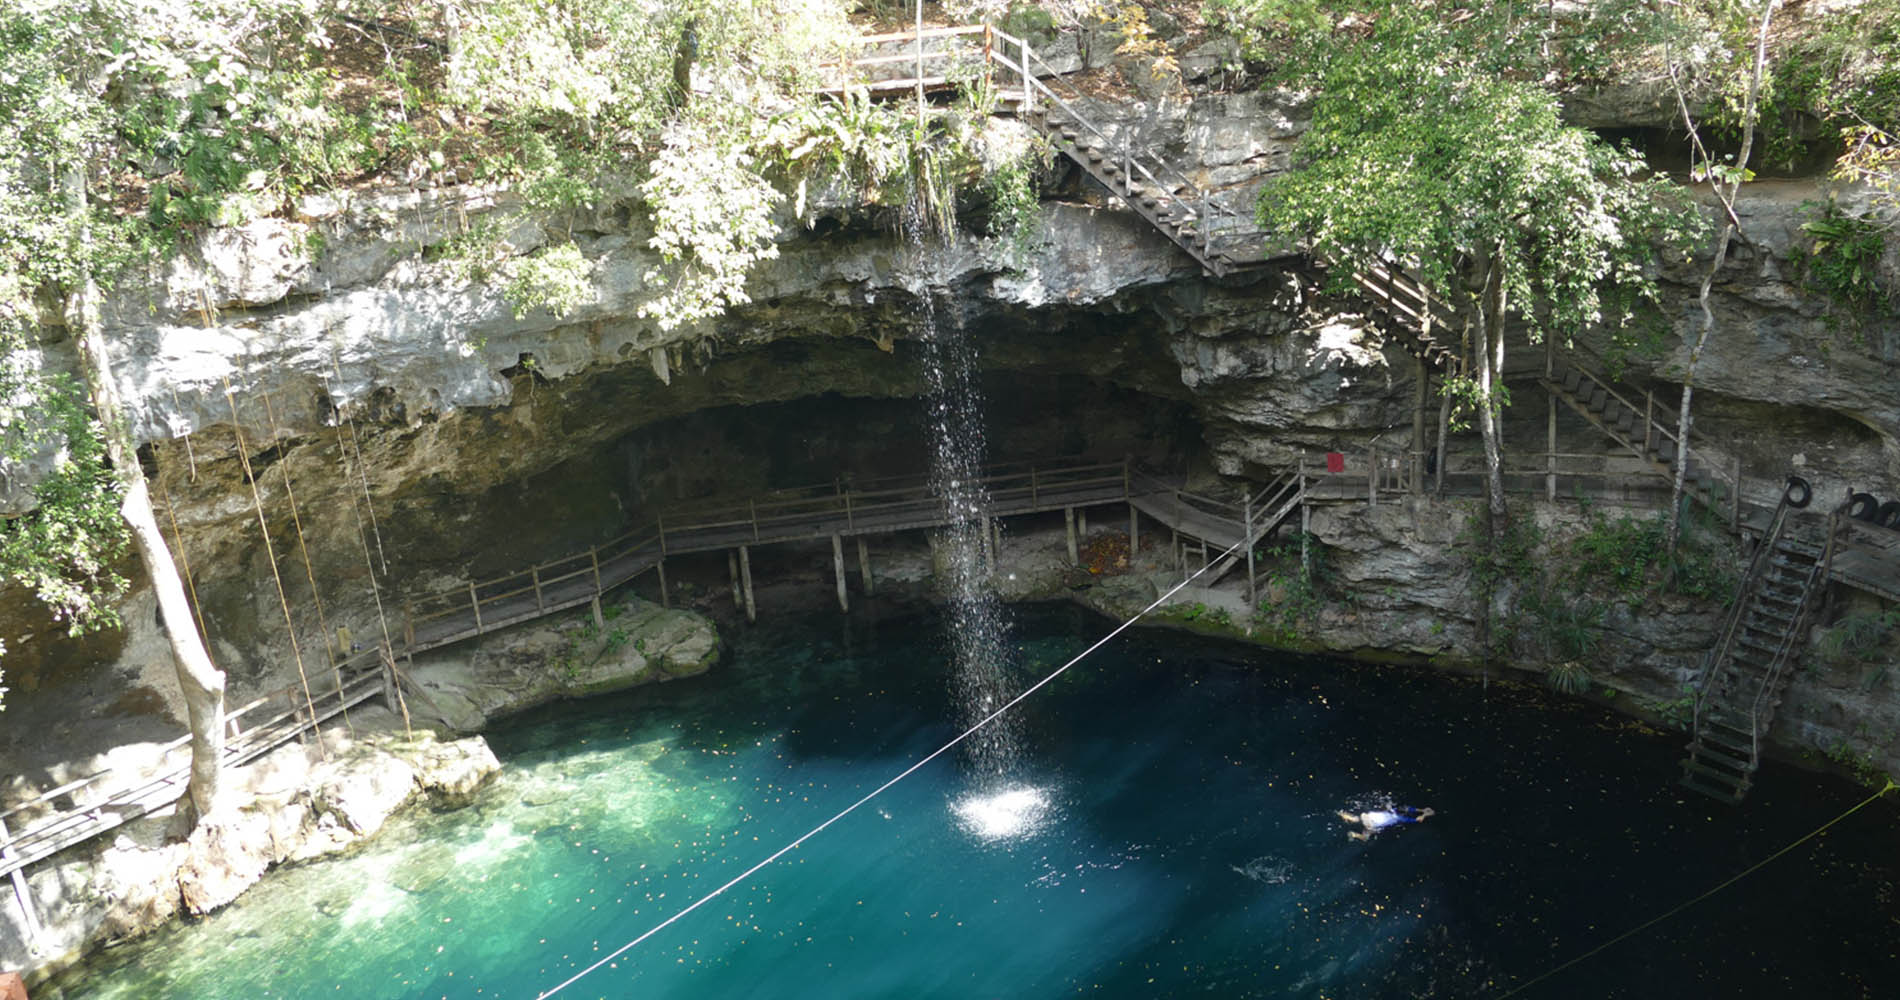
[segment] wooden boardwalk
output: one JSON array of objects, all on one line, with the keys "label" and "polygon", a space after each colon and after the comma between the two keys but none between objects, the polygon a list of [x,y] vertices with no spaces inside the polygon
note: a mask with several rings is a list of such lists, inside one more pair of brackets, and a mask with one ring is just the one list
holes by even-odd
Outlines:
[{"label": "wooden boardwalk", "polygon": [[[852,538],[945,526],[950,523],[939,497],[923,477],[875,481],[848,489],[836,486],[780,491],[742,505],[703,511],[672,513],[596,547],[490,580],[477,581],[404,604],[403,656],[440,647],[564,609],[593,603],[605,592],[652,571],[663,577],[667,557],[729,550],[749,564],[748,549],[762,544]],[[995,468],[981,480],[989,495],[988,518],[1067,510],[1131,500],[1131,473],[1128,463],[1072,463]]]},{"label": "wooden boardwalk", "polygon": [[[157,773],[133,783],[111,780],[120,776],[108,770],[59,786],[0,814],[0,875],[12,878],[15,895],[24,898],[23,868],[174,803],[185,793],[190,773],[190,738],[187,734],[161,747],[157,753],[162,765]],[[332,673],[314,678],[312,696],[307,702],[301,685],[274,691],[226,714],[225,764],[228,768],[247,764],[355,706],[387,694],[387,651],[379,646],[339,663]],[[29,816],[21,831],[8,835],[8,821],[18,822]],[[262,721],[246,721],[260,715]]]}]

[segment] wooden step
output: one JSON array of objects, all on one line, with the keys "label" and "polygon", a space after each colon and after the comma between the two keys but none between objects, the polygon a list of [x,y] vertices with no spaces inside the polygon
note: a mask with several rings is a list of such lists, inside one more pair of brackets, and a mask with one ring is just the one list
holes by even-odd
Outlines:
[{"label": "wooden step", "polygon": [[1754,742],[1747,737],[1725,730],[1718,730],[1705,726],[1699,737],[1705,747],[1718,747],[1744,759],[1752,759],[1754,752]]},{"label": "wooden step", "polygon": [[1699,793],[1733,805],[1739,801],[1742,789],[1730,784],[1705,779],[1701,774],[1685,766],[1685,771],[1679,783],[1683,786]]},{"label": "wooden step", "polygon": [[1712,775],[1722,775],[1737,784],[1755,767],[1750,754],[1743,754],[1738,758],[1732,751],[1719,753],[1712,752],[1714,745],[1709,743],[1692,743],[1692,752],[1688,762],[1707,770]]}]

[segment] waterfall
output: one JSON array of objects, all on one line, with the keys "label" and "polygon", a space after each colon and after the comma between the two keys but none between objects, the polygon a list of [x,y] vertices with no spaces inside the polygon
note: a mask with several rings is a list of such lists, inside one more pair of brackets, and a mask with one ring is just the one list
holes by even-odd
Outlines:
[{"label": "waterfall", "polygon": [[[943,317],[924,277],[926,255],[934,244],[923,196],[913,187],[902,214],[903,234],[917,280],[922,368],[929,390],[927,402],[931,452],[930,481],[950,524],[940,534],[938,565],[947,576],[950,640],[955,659],[954,682],[961,727],[972,726],[1013,696],[1009,681],[1009,613],[986,584],[990,498],[982,481],[986,454],[981,387],[978,382],[975,350],[953,301],[946,299]],[[980,779],[993,780],[1009,774],[1019,742],[1012,717],[1004,715],[965,742],[965,760]]]}]

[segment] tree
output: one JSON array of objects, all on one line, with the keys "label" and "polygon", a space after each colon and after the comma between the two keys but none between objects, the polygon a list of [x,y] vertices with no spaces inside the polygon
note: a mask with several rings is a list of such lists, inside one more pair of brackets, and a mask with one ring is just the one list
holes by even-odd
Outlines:
[{"label": "tree", "polygon": [[1470,374],[1446,387],[1474,407],[1486,455],[1488,512],[1494,536],[1508,514],[1502,485],[1499,413],[1509,398],[1501,382],[1507,325],[1515,321],[1534,343],[1606,325],[1614,330],[1634,303],[1657,292],[1648,270],[1662,245],[1679,244],[1693,222],[1666,181],[1649,177],[1639,156],[1561,122],[1556,97],[1519,57],[1535,52],[1532,35],[1511,34],[1515,4],[1481,5],[1383,0],[1290,0],[1253,4],[1253,15],[1275,18],[1266,37],[1283,40],[1288,78],[1317,90],[1310,129],[1300,142],[1294,172],[1263,192],[1259,217],[1269,228],[1299,233],[1318,254],[1352,267],[1400,260],[1429,290],[1461,307],[1469,326]]},{"label": "tree", "polygon": [[[115,621],[110,609],[120,582],[103,569],[129,533],[157,593],[189,714],[192,739],[191,801],[201,819],[216,814],[222,755],[224,677],[209,660],[157,522],[110,367],[109,352],[98,318],[99,274],[112,272],[125,257],[127,228],[123,222],[95,211],[89,192],[91,174],[113,164],[114,108],[105,100],[109,83],[131,60],[113,59],[112,43],[128,40],[110,30],[129,12],[29,3],[0,14],[0,39],[7,69],[0,81],[0,109],[18,129],[0,163],[0,290],[0,370],[8,374],[6,404],[45,407],[40,419],[8,424],[15,453],[55,435],[64,435],[64,455],[54,476],[35,490],[40,506],[12,529],[0,551],[8,576],[28,582],[79,628]],[[92,419],[79,418],[71,380],[37,374],[33,346],[47,297],[58,299],[94,404]],[[126,526],[118,529],[100,515],[115,505]],[[66,417],[48,424],[47,412]]]},{"label": "tree", "polygon": [[1665,551],[1674,553],[1679,539],[1684,487],[1690,456],[1689,444],[1693,424],[1691,407],[1699,365],[1716,320],[1710,305],[1712,285],[1725,264],[1732,239],[1740,232],[1734,206],[1740,187],[1750,175],[1748,165],[1754,145],[1770,25],[1777,0],[1763,0],[1743,104],[1740,112],[1742,132],[1741,146],[1732,164],[1718,164],[1703,142],[1680,80],[1681,67],[1671,59],[1670,72],[1682,119],[1695,151],[1697,177],[1709,181],[1722,211],[1716,245],[1708,270],[1699,286],[1698,300],[1702,320],[1691,345],[1683,376],[1670,499],[1665,536]]}]

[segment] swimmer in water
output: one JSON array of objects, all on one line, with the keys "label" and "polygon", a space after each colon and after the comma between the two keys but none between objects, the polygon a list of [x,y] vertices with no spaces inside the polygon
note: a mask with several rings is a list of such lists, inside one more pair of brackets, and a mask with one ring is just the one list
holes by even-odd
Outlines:
[{"label": "swimmer in water", "polygon": [[1341,810],[1336,814],[1347,823],[1362,826],[1362,830],[1349,832],[1349,838],[1362,841],[1369,840],[1372,835],[1388,827],[1419,823],[1435,813],[1431,808],[1420,809],[1408,806],[1395,806],[1390,809],[1379,809],[1356,813]]}]

